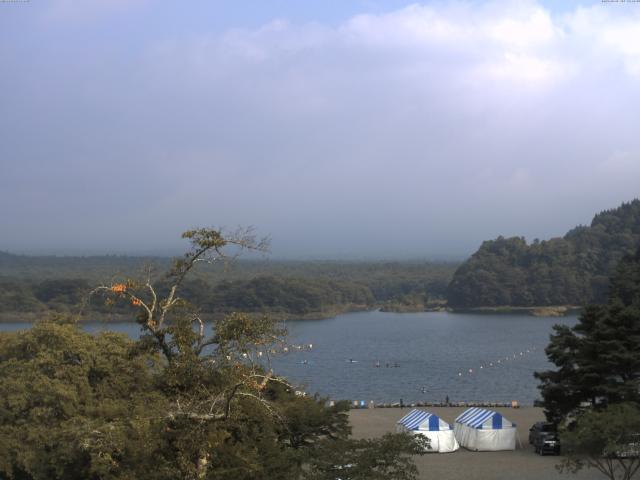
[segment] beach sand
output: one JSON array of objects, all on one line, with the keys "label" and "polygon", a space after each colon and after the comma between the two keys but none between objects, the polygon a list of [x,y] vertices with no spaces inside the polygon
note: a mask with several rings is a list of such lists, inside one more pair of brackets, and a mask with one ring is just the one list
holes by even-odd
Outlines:
[{"label": "beach sand", "polygon": [[[534,453],[533,448],[528,442],[528,430],[534,422],[544,420],[542,409],[533,407],[526,407],[518,409],[502,408],[494,409],[516,424],[522,448],[518,443],[516,451],[486,452],[472,452],[462,448],[454,453],[440,454],[434,453],[416,457],[415,461],[420,471],[420,479],[434,479],[443,480],[456,479],[473,480],[477,479],[552,480],[578,480],[605,479],[601,473],[593,469],[585,469],[577,474],[560,474],[555,467],[561,457],[553,456],[540,456]],[[350,410],[350,420],[355,438],[371,438],[378,437],[388,432],[395,432],[395,423],[411,409],[406,407],[404,409],[392,408]],[[461,407],[429,407],[421,409],[430,411],[450,423],[466,409]]]}]

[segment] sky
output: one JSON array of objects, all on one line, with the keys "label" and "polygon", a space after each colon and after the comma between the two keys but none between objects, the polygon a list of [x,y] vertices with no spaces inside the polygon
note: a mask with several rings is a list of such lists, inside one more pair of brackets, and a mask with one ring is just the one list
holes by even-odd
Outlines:
[{"label": "sky", "polygon": [[0,250],[31,254],[177,254],[185,248],[179,233],[190,228],[253,226],[258,234],[271,236],[273,258],[430,259],[465,258],[485,240],[502,235],[544,239],[562,235],[576,224],[588,224],[595,213],[640,196],[640,2],[586,1],[465,1],[409,2],[397,0],[195,0],[188,2],[140,0],[35,0],[0,4]]}]

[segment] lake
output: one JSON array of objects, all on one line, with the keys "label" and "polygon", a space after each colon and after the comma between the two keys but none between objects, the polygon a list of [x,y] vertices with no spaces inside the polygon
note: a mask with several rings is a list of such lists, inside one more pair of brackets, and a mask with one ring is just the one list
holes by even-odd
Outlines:
[{"label": "lake", "polygon": [[[312,350],[294,351],[274,359],[273,369],[311,394],[317,392],[329,398],[386,402],[444,401],[447,395],[452,402],[508,402],[517,399],[522,405],[532,404],[539,396],[533,372],[551,368],[544,353],[554,324],[574,325],[577,320],[576,315],[562,318],[534,317],[522,314],[469,314],[437,312],[401,314],[372,311],[346,314],[324,320],[287,321],[290,341],[295,344],[313,344]],[[84,328],[92,332],[109,329],[126,333],[135,338],[140,331],[136,323],[110,324],[95,322],[85,324]],[[0,331],[27,328],[29,324],[19,323],[0,324]]]}]

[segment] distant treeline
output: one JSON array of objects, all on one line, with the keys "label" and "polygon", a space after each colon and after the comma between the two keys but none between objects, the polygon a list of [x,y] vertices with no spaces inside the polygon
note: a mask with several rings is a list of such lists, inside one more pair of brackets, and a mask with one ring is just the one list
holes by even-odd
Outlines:
[{"label": "distant treeline", "polygon": [[[503,238],[487,241],[464,264],[429,262],[361,262],[240,260],[227,270],[223,265],[203,266],[183,288],[182,295],[207,313],[221,313],[235,311],[278,313],[295,316],[328,316],[342,311],[377,307],[393,311],[417,311],[446,303],[453,308],[496,307],[524,307],[602,303],[607,297],[608,279],[622,258],[635,252],[640,246],[640,200],[636,200],[596,215],[590,225],[576,227],[563,237],[528,244],[523,237]],[[162,286],[160,273],[169,269],[170,259],[161,257],[100,256],[96,257],[39,257],[21,256],[0,252],[0,313],[3,319],[10,318],[11,313],[33,313],[47,311],[72,311],[85,300],[92,287],[127,277],[139,278],[151,264],[151,274]],[[94,299],[84,307],[89,311],[125,313],[125,305],[115,305],[108,310],[98,299]]]},{"label": "distant treeline", "polygon": [[[316,262],[251,260],[236,262],[226,273],[221,266],[206,267],[193,279],[183,284],[181,295],[207,313],[222,313],[236,311],[277,313],[292,316],[328,316],[343,311],[378,307],[390,310],[422,310],[431,303],[444,301],[446,289],[458,264],[422,262]],[[98,284],[140,275],[144,264],[154,264],[156,273],[166,269],[170,262],[164,258],[114,257],[31,257],[0,253],[0,312],[5,320],[13,313],[30,313],[50,311],[69,312],[76,311],[83,303],[85,312],[118,313],[131,312],[125,305],[112,305],[107,308],[99,297],[88,300],[88,292]],[[160,291],[164,288],[161,276],[155,275]]]},{"label": "distant treeline", "polygon": [[597,214],[589,226],[580,226],[571,230],[563,237],[543,241],[535,240],[530,245],[521,237],[505,238],[499,236],[496,240],[486,241],[456,272],[446,294],[450,306],[461,308],[475,307],[516,306],[581,305],[606,302],[608,280],[623,256],[633,254],[640,245],[640,200],[636,199],[617,208]]}]

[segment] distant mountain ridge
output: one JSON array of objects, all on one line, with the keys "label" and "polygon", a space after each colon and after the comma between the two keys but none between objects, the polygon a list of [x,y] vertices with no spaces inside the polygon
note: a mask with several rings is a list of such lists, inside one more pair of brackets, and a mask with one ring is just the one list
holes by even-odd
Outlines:
[{"label": "distant mountain ridge", "polygon": [[602,303],[606,301],[609,276],[613,273],[619,261],[626,255],[634,254],[640,246],[640,200],[635,199],[614,209],[604,211],[596,215],[589,226],[578,226],[569,231],[564,237],[541,241],[535,240],[529,245],[523,237],[505,238],[501,236],[494,240],[485,241],[473,255],[457,269],[447,291],[448,304],[455,308],[514,306],[523,307],[561,305],[584,305],[590,303]]}]

